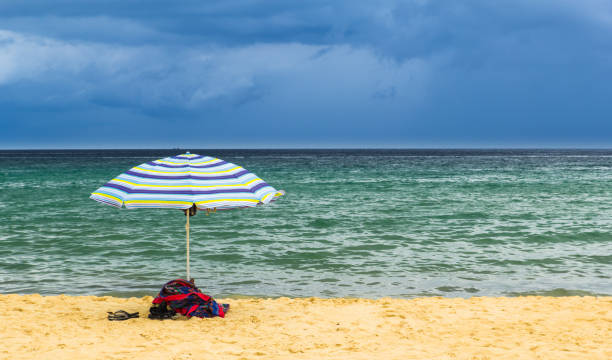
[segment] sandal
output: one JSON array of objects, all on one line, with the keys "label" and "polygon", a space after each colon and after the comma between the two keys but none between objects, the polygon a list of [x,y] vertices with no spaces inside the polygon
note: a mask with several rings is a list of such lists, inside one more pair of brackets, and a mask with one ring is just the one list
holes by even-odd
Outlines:
[{"label": "sandal", "polygon": [[168,319],[174,319],[176,315],[176,311],[172,309],[168,309],[168,308],[165,302],[164,303],[158,304],[154,304],[150,309],[150,313],[148,316],[149,319],[157,319],[161,320]]},{"label": "sandal", "polygon": [[132,318],[136,318],[140,317],[138,312],[133,313],[129,313],[123,310],[119,310],[115,312],[108,312],[108,320],[111,321],[119,321],[126,320]]}]

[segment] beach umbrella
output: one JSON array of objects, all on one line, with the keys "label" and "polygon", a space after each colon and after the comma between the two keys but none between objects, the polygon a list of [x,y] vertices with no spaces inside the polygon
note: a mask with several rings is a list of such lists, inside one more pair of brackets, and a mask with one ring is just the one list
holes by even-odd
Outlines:
[{"label": "beach umbrella", "polygon": [[185,210],[186,218],[187,280],[190,280],[189,249],[189,218],[199,209],[209,212],[213,211],[256,206],[269,203],[284,195],[284,191],[276,189],[254,174],[239,166],[214,157],[204,156],[187,153],[141,164],[116,177],[92,193],[90,198],[105,204],[120,208],[124,205],[127,209],[146,208],[168,208]]}]

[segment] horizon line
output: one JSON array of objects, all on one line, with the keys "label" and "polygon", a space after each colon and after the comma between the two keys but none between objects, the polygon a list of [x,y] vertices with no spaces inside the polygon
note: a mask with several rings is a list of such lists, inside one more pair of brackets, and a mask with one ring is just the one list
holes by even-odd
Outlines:
[{"label": "horizon line", "polygon": [[0,151],[85,151],[108,150],[182,150],[186,151],[195,150],[612,150],[612,147],[586,146],[546,146],[542,147],[528,146],[491,146],[469,147],[465,146],[447,147],[353,147],[350,146],[346,147],[200,147],[120,147],[80,148],[76,147],[72,148],[51,147],[31,148],[0,148]]}]

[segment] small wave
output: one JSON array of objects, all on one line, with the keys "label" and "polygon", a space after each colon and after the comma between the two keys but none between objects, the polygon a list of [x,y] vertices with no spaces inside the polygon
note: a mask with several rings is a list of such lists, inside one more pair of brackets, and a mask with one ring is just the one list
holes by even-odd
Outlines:
[{"label": "small wave", "polygon": [[309,226],[321,229],[333,227],[339,223],[339,221],[335,219],[325,218],[319,218],[314,220],[309,223]]},{"label": "small wave", "polygon": [[601,293],[597,293],[589,291],[581,290],[569,289],[558,288],[550,290],[537,290],[521,292],[506,292],[505,294],[512,297],[525,296],[547,296],[554,297],[577,296],[608,296],[612,295],[612,294]]},{"label": "small wave", "polygon": [[24,270],[33,269],[35,266],[32,264],[27,263],[23,262],[17,262],[13,263],[5,262],[0,262],[0,269],[5,269],[9,271],[13,271]]},{"label": "small wave", "polygon": [[262,282],[258,280],[243,280],[245,281],[229,282],[225,284],[228,285],[254,285],[259,284]]},{"label": "small wave", "polygon": [[355,249],[356,251],[363,250],[388,250],[397,248],[397,245],[379,244],[366,244],[362,245],[350,246],[344,247],[344,250],[354,251]]},{"label": "small wave", "polygon": [[158,293],[149,291],[142,290],[138,290],[136,291],[107,291],[101,292],[100,291],[99,296],[109,296],[121,298],[129,298],[133,297],[138,298],[149,296],[155,297]]},{"label": "small wave", "polygon": [[436,290],[443,292],[457,292],[462,290],[463,289],[459,287],[449,286],[440,286],[442,287],[437,287]]},{"label": "small wave", "polygon": [[487,219],[491,217],[491,215],[487,213],[478,211],[473,211],[469,212],[458,212],[453,214],[443,215],[439,215],[438,218],[443,219]]}]

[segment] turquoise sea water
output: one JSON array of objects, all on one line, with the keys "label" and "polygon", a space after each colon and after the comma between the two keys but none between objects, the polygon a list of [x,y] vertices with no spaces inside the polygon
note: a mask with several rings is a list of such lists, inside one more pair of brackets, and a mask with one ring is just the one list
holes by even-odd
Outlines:
[{"label": "turquoise sea water", "polygon": [[[242,165],[288,195],[270,206],[220,212],[207,216],[201,212],[191,219],[191,271],[202,290],[218,297],[230,296],[411,297],[437,295],[455,297],[537,294],[612,294],[612,150],[189,150],[193,153],[215,156]],[[121,210],[87,199],[90,193],[118,174],[146,161],[178,154],[178,150],[117,150],[109,151],[0,151],[0,293],[154,295],[165,281],[185,276],[185,246],[184,217],[179,210]]]}]

